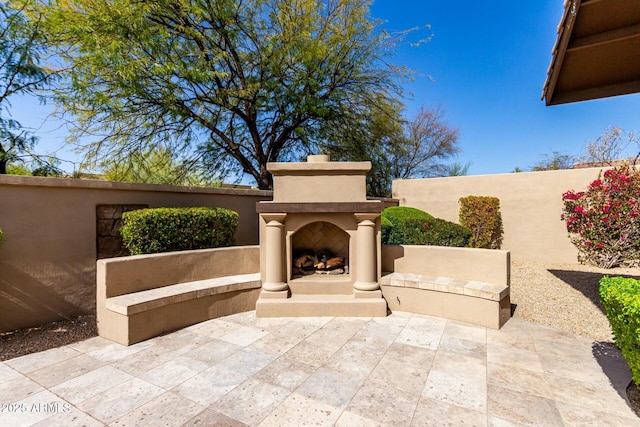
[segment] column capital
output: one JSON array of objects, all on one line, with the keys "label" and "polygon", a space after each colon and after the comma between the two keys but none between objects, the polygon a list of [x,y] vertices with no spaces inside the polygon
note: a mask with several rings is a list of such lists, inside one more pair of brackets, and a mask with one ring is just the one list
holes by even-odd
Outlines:
[{"label": "column capital", "polygon": [[286,213],[268,213],[266,214],[260,214],[260,215],[267,223],[267,224],[273,221],[283,224],[287,215]]},{"label": "column capital", "polygon": [[381,215],[378,213],[354,213],[354,216],[358,222],[359,223],[366,221],[370,221],[374,222]]}]

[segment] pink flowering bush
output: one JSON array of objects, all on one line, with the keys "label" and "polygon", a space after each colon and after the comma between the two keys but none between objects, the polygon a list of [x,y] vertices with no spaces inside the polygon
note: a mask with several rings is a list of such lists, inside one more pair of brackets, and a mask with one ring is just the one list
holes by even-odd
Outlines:
[{"label": "pink flowering bush", "polygon": [[628,165],[607,170],[591,183],[587,190],[583,192],[566,191],[563,195],[564,207],[562,217],[566,224],[571,242],[578,248],[578,261],[606,268],[621,266],[640,266],[640,172]]}]

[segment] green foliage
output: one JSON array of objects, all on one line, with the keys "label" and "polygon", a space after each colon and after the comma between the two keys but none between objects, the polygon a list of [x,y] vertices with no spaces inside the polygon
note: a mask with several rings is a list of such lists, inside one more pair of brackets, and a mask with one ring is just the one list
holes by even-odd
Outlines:
[{"label": "green foliage", "polygon": [[132,255],[151,253],[231,246],[234,242],[234,236],[238,223],[238,213],[224,208],[194,207],[192,208],[160,208],[142,209],[123,213],[123,224],[121,230],[124,244]]},{"label": "green foliage", "polygon": [[470,161],[464,164],[457,162],[445,166],[442,176],[468,176],[470,168],[472,164]]},{"label": "green foliage", "polygon": [[3,240],[3,232],[1,228],[0,230],[0,245],[2,244]]},{"label": "green foliage", "polygon": [[6,166],[6,173],[9,175],[28,176],[32,176],[32,171],[23,163],[11,163]]},{"label": "green foliage", "polygon": [[564,204],[562,218],[565,221],[570,240],[577,247],[579,261],[605,268],[609,268],[620,265],[625,266],[636,266],[640,264],[640,171],[627,165],[607,170],[591,183],[586,191],[568,191],[563,194]]},{"label": "green foliage", "polygon": [[179,161],[171,150],[165,147],[153,147],[147,151],[134,153],[127,159],[120,162],[105,162],[105,179],[111,181],[174,185],[215,186],[219,186],[220,182],[211,180],[194,170],[189,164]]},{"label": "green foliage", "polygon": [[103,160],[117,161],[156,145],[164,145],[205,165],[212,176],[249,174],[262,190],[272,188],[272,179],[266,168],[266,163],[295,159],[312,150],[320,139],[321,129],[354,117],[349,113],[361,105],[384,102],[402,93],[396,78],[406,75],[403,68],[388,66],[396,41],[378,29],[378,23],[370,18],[370,0],[243,0],[190,1],[172,0],[53,0],[49,2],[35,2],[34,9],[44,14],[44,30],[58,60],[70,72],[57,92],[57,99],[65,112],[74,116],[78,125],[73,134],[78,137],[92,135],[93,143],[85,147],[89,161],[99,163]]},{"label": "green foliage", "polygon": [[406,207],[389,207],[382,212],[382,243],[392,245],[430,245],[463,247],[467,245],[471,234],[469,230],[457,224],[442,219],[436,218],[425,212],[414,208]]},{"label": "green foliage", "polygon": [[381,241],[386,245],[388,241],[389,243],[390,235],[393,226],[392,222],[386,217],[385,216],[381,216]]},{"label": "green foliage", "polygon": [[396,223],[409,220],[427,220],[434,219],[434,217],[426,212],[423,211],[416,208],[400,206],[386,208],[382,213],[382,217],[387,219],[393,223]]},{"label": "green foliage", "polygon": [[573,156],[561,153],[557,151],[554,151],[550,154],[544,154],[541,160],[533,166],[531,167],[531,171],[541,171],[556,170],[571,169],[576,162],[576,158]]},{"label": "green foliage", "polygon": [[621,277],[603,277],[600,282],[599,290],[602,304],[611,325],[615,341],[631,370],[633,381],[640,387],[640,281],[634,279]]},{"label": "green foliage", "polygon": [[6,165],[6,172],[8,175],[29,176],[54,177],[58,177],[62,175],[62,171],[58,166],[59,162],[56,158],[36,156],[34,155],[34,160],[29,167],[25,162],[17,162]]},{"label": "green foliage", "polygon": [[62,175],[62,170],[58,167],[59,161],[54,158],[50,158],[47,160],[43,160],[43,157],[37,156],[33,163],[33,168],[31,172],[32,176],[51,177],[58,177]]},{"label": "green foliage", "polygon": [[502,242],[503,232],[502,222],[500,210],[500,202],[498,198],[485,196],[467,196],[459,199],[460,206],[459,223],[470,230],[472,234],[468,242],[469,247],[480,248],[499,249]]}]

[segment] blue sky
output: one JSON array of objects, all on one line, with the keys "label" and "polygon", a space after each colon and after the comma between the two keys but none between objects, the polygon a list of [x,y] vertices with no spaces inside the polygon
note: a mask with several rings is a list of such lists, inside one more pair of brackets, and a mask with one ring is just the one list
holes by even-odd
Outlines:
[{"label": "blue sky", "polygon": [[445,119],[451,125],[459,128],[462,152],[455,161],[462,163],[471,162],[470,174],[509,173],[517,166],[526,169],[541,159],[541,155],[554,151],[574,155],[583,154],[586,142],[601,135],[608,126],[617,125],[626,131],[639,129],[640,94],[548,107],[540,99],[556,36],[556,30],[563,11],[563,0],[540,0],[525,2],[494,0],[490,2],[415,0],[411,1],[375,0],[372,9],[373,16],[387,21],[385,27],[391,30],[399,30],[425,24],[431,24],[432,41],[417,49],[403,47],[397,59],[415,70],[433,76],[434,82],[419,77],[407,87],[414,95],[408,103],[408,116],[421,105],[442,107],[445,111]]},{"label": "blue sky", "polygon": [[[640,94],[548,107],[540,98],[556,35],[556,29],[563,11],[562,0],[540,0],[525,2],[494,0],[490,2],[411,0],[373,0],[372,16],[386,21],[384,28],[394,32],[430,23],[431,28],[409,38],[411,40],[433,34],[432,41],[416,49],[405,44],[400,48],[394,62],[406,65],[419,73],[415,80],[406,84],[407,91],[413,94],[407,101],[407,117],[411,117],[420,106],[441,107],[449,124],[459,129],[462,152],[454,161],[471,164],[469,174],[509,173],[516,167],[527,169],[540,160],[542,155],[557,151],[564,154],[579,155],[583,153],[586,142],[601,135],[608,126],[616,125],[627,131],[639,129]],[[63,144],[64,132],[57,123],[48,121],[43,124],[49,109],[40,107],[29,101],[15,99],[13,103],[13,116],[26,125],[38,128],[41,139],[37,152],[56,152],[60,157],[72,160],[77,158]],[[62,164],[63,168],[73,171],[73,165]]]}]

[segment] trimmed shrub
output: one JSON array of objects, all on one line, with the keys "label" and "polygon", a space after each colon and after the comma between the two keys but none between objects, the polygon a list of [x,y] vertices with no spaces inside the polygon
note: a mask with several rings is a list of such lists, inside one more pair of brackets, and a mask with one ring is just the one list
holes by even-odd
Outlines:
[{"label": "trimmed shrub", "polygon": [[470,230],[472,234],[469,240],[468,247],[478,248],[499,249],[502,242],[503,233],[502,220],[500,210],[500,202],[498,198],[486,196],[467,196],[459,199],[460,206],[459,223]]},{"label": "trimmed shrub", "polygon": [[562,217],[566,224],[570,240],[578,248],[578,261],[604,268],[619,266],[637,266],[640,262],[640,171],[628,166],[622,166],[602,172],[597,179],[591,183],[585,192],[566,191],[563,195],[564,207]]},{"label": "trimmed shrub", "polygon": [[423,211],[416,208],[399,206],[385,208],[381,215],[383,218],[387,218],[389,220],[393,223],[414,219],[421,220],[427,220],[435,218],[426,212]]},{"label": "trimmed shrub", "polygon": [[436,218],[425,212],[414,208],[404,207],[392,207],[385,209],[382,213],[382,240],[383,244],[398,245],[402,244],[409,245],[426,245],[463,247],[467,245],[471,232],[463,226],[441,219]]},{"label": "trimmed shrub", "polygon": [[381,240],[385,245],[389,240],[389,236],[390,236],[393,225],[389,219],[383,216],[381,216]]},{"label": "trimmed shrub", "polygon": [[406,244],[412,244],[407,242],[407,233],[405,223],[410,220],[414,220],[423,223],[434,218],[433,216],[421,210],[415,208],[398,206],[386,208],[381,214],[381,225],[382,243],[391,245]]},{"label": "trimmed shrub", "polygon": [[640,281],[634,279],[621,277],[605,277],[600,280],[600,286],[599,290],[602,304],[611,325],[615,342],[631,370],[634,383],[640,387]]},{"label": "trimmed shrub", "polygon": [[407,221],[404,225],[405,233],[404,244],[413,245],[429,245],[440,246],[467,247],[471,233],[468,229],[460,225],[438,218],[434,218],[430,220],[422,221],[413,219]]},{"label": "trimmed shrub", "polygon": [[238,223],[238,214],[234,211],[222,208],[196,207],[188,208],[159,208],[143,209],[122,213],[123,224],[121,230],[123,242],[132,255],[230,246],[234,243],[234,236]]}]

